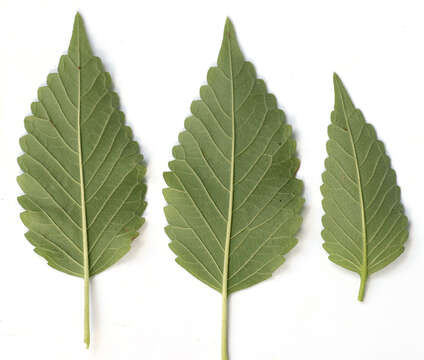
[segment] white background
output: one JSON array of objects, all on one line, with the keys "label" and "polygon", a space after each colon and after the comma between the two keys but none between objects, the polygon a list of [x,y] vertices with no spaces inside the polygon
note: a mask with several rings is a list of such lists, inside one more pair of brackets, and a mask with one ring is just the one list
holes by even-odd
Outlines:
[{"label": "white background", "polygon": [[[165,225],[162,172],[166,169],[192,100],[198,98],[199,87],[205,83],[207,69],[216,63],[226,15],[233,20],[242,49],[278,100],[295,132],[301,164],[299,175],[305,183],[306,206],[298,245],[271,279],[232,296],[230,304],[230,360],[324,359],[329,360],[421,360],[424,355],[424,176],[422,156],[424,152],[424,8],[421,1],[322,0],[270,1],[122,1],[32,1],[0,0],[0,216],[1,220],[0,281],[0,359],[63,360],[87,359],[116,360],[220,360],[221,300],[219,294],[202,284],[176,264],[163,229]],[[24,237],[25,228],[19,220],[20,208],[15,198],[21,193],[15,179],[20,172],[15,158],[21,153],[17,140],[24,134],[24,118],[49,72],[55,71],[61,54],[67,50],[76,10],[82,13],[95,54],[101,57],[112,76],[124,110],[148,163],[146,222],[130,253],[117,264],[92,280],[92,347],[86,351],[83,342],[83,281],[49,268]],[[320,187],[330,113],[333,105],[332,71],[338,72],[357,105],[385,143],[402,190],[402,197],[411,225],[405,253],[394,263],[371,277],[364,304],[356,300],[359,276],[329,262],[320,237],[322,215]]]}]

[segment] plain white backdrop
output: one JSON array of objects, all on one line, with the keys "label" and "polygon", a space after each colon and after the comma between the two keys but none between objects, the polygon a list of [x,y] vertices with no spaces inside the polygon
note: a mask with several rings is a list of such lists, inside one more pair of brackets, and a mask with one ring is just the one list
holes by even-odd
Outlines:
[{"label": "plain white backdrop", "polygon": [[[299,176],[304,182],[306,202],[298,246],[288,254],[286,262],[271,279],[230,296],[230,360],[276,360],[280,359],[371,360],[421,360],[424,355],[424,186],[423,156],[424,152],[424,6],[422,1],[321,0],[271,1],[123,1],[30,1],[0,0],[0,208],[1,230],[0,273],[0,358],[6,360],[32,359],[55,360],[95,359],[108,360],[220,360],[221,299],[219,294],[202,284],[175,263],[163,228],[166,224],[162,209],[165,203],[160,190],[165,186],[162,176],[192,101],[198,97],[200,86],[205,83],[208,68],[216,63],[226,15],[233,20],[244,55],[254,63],[259,77],[265,79],[270,92],[275,94],[295,133],[301,165]],[[15,181],[20,172],[16,159],[21,153],[17,139],[25,133],[23,120],[49,72],[55,71],[61,54],[68,48],[75,12],[81,11],[95,54],[101,57],[112,77],[128,122],[133,129],[148,165],[146,222],[130,253],[117,264],[92,280],[92,347],[86,351],[83,342],[83,281],[49,268],[24,237],[25,229],[19,218],[20,208],[16,200],[21,191]],[[331,263],[322,247],[321,230],[321,174],[324,168],[326,133],[333,104],[332,71],[341,76],[354,101],[385,143],[402,190],[402,197],[411,226],[405,253],[388,267],[371,277],[364,304],[356,300],[359,283],[358,276]]]}]

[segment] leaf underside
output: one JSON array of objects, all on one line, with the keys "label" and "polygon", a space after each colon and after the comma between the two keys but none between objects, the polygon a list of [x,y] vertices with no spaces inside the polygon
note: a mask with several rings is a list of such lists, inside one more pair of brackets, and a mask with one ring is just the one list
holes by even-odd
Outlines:
[{"label": "leaf underside", "polygon": [[408,236],[408,223],[400,198],[400,190],[396,183],[396,175],[390,164],[390,158],[386,155],[383,143],[377,139],[374,127],[366,122],[360,110],[355,108],[340,79],[335,74],[334,78],[335,96],[335,108],[331,116],[331,124],[328,128],[329,140],[327,144],[328,157],[325,162],[326,170],[323,175],[323,184],[321,188],[325,213],[322,221],[324,226],[322,236],[325,242],[323,246],[329,254],[329,259],[342,267],[366,276],[381,269],[396,259],[404,250],[404,244]]},{"label": "leaf underside", "polygon": [[[48,75],[47,85],[38,89],[38,101],[31,105],[32,115],[25,118],[25,127],[28,133],[19,140],[24,154],[18,160],[23,173],[17,180],[25,194],[18,199],[25,211],[21,215],[22,221],[29,230],[26,234],[27,239],[35,246],[35,251],[46,259],[51,267],[66,273],[84,277],[84,259],[83,236],[87,234],[89,273],[90,277],[104,270],[120,259],[130,248],[131,241],[138,235],[137,231],[144,221],[141,217],[146,205],[144,201],[146,187],[143,181],[145,172],[138,144],[132,140],[132,132],[125,124],[124,114],[119,109],[119,97],[112,91],[111,77],[104,71],[100,58],[93,56],[81,18],[77,14],[68,54],[61,57],[57,73]],[[82,221],[85,206],[86,222]]]},{"label": "leaf underside", "polygon": [[[169,224],[166,228],[166,232],[171,240],[170,247],[177,256],[176,261],[188,271],[203,282],[221,292],[223,281],[227,281],[229,293],[248,287],[270,277],[273,271],[284,262],[284,256],[296,243],[295,235],[301,224],[300,212],[303,205],[303,183],[295,177],[300,162],[296,157],[296,146],[290,126],[286,124],[284,112],[278,109],[275,97],[267,92],[264,81],[257,79],[253,65],[245,61],[237,42],[232,24],[227,20],[217,66],[209,69],[207,77],[207,85],[200,88],[200,99],[193,102],[191,106],[192,115],[185,120],[185,131],[179,134],[179,144],[173,148],[174,160],[169,163],[170,172],[163,174],[168,187],[163,191],[168,205],[164,210]],[[228,274],[225,278],[224,264],[228,255]],[[229,252],[225,252],[229,240]]]}]

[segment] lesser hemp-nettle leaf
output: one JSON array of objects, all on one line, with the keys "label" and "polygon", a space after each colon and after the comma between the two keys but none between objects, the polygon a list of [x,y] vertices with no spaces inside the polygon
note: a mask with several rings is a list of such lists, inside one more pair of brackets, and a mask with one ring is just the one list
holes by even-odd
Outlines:
[{"label": "lesser hemp-nettle leaf", "polygon": [[366,122],[360,110],[355,108],[339,77],[334,73],[335,105],[331,117],[331,124],[328,128],[329,139],[327,146],[328,157],[325,162],[326,170],[323,174],[323,184],[321,188],[325,213],[322,220],[324,227],[322,234],[325,249],[329,254],[329,259],[335,263],[360,275],[361,281],[358,300],[363,301],[368,276],[394,261],[404,250],[404,244],[408,236],[408,223],[400,198],[400,190],[396,183],[396,175],[390,164],[390,160],[385,151],[383,143],[377,139],[374,127]]},{"label": "lesser hemp-nettle leaf", "polygon": [[267,92],[264,81],[257,78],[253,65],[245,60],[239,47],[232,24],[227,20],[217,66],[208,69],[207,84],[200,89],[200,99],[193,102],[191,106],[192,115],[185,120],[185,130],[179,136],[179,144],[173,148],[174,160],[169,163],[170,172],[163,174],[168,186],[163,192],[168,206],[164,209],[169,225],[165,229],[171,240],[170,247],[177,256],[176,261],[190,273],[212,288],[223,294],[222,359],[228,359],[227,342],[227,295],[265,280],[284,262],[284,255],[298,243],[295,237],[301,223],[300,212],[304,201],[301,195],[304,185],[295,177],[300,163],[296,156],[296,144],[282,110],[278,109],[275,97]]},{"label": "lesser hemp-nettle leaf", "polygon": [[101,272],[116,262],[129,251],[131,244],[144,220],[141,216],[146,205],[144,201],[146,187],[143,182],[145,172],[138,144],[133,139],[131,128],[125,126],[124,114],[119,109],[119,97],[111,89],[111,76],[104,71],[101,60],[93,56],[81,18],[77,13],[67,55],[61,57],[57,73],[48,75],[47,85],[38,89],[38,101],[31,105],[32,115],[25,118],[25,127],[28,133],[19,140],[24,153],[18,160],[23,173],[17,179],[25,194],[18,199],[25,210],[21,215],[22,220],[29,230],[26,234],[27,239],[35,246],[35,252],[45,258],[50,266],[60,271],[84,278],[84,340],[88,348],[90,342],[89,321],[89,278]]}]

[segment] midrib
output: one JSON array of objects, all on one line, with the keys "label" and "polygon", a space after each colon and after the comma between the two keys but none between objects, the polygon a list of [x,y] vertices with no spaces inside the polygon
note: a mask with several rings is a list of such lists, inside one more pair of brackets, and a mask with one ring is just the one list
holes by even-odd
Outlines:
[{"label": "midrib", "polygon": [[358,183],[358,188],[360,200],[361,217],[362,229],[362,257],[361,280],[361,287],[365,286],[365,282],[368,275],[367,252],[367,241],[366,220],[364,203],[362,186],[356,147],[353,139],[351,126],[350,125],[347,114],[343,98],[344,97],[340,94],[344,116],[345,116],[347,129],[348,129],[349,137],[353,151],[353,155]]},{"label": "midrib", "polygon": [[228,360],[228,309],[227,311],[228,303],[228,281],[229,259],[232,224],[233,203],[234,183],[235,142],[235,123],[234,88],[233,73],[231,51],[231,42],[230,33],[228,33],[228,47],[230,71],[231,101],[232,140],[231,160],[230,179],[230,183],[227,221],[226,236],[224,254],[224,259],[222,281],[222,360]]},{"label": "midrib", "polygon": [[89,264],[88,249],[87,226],[86,213],[85,194],[84,177],[81,134],[81,65],[80,42],[80,24],[78,24],[77,31],[77,47],[78,55],[77,59],[78,83],[78,94],[77,117],[78,152],[79,162],[80,187],[81,201],[81,224],[83,252],[84,282],[84,341],[88,347],[90,342],[89,323]]},{"label": "midrib", "polygon": [[224,256],[223,279],[222,293],[226,295],[228,288],[228,278],[229,258],[230,246],[232,223],[233,204],[234,182],[235,143],[235,127],[234,94],[233,71],[232,65],[231,48],[231,40],[229,36],[228,44],[228,48],[230,68],[231,99],[231,110],[232,132],[231,158],[229,199],[228,206],[227,224]]}]

